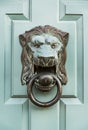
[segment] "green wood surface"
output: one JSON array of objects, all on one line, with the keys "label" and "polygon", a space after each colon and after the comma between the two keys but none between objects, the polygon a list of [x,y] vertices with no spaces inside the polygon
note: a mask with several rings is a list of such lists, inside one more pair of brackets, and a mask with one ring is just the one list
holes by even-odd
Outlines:
[{"label": "green wood surface", "polygon": [[[88,45],[87,41],[88,37],[88,0],[0,0],[0,130],[88,130],[88,72],[88,55],[87,57],[88,49]],[[38,25],[47,25],[45,24],[53,26],[64,31],[69,32],[69,39],[67,47],[67,56],[66,67],[68,78],[68,82],[66,86],[63,86],[63,91],[62,96],[60,100],[57,104],[49,108],[40,108],[35,106],[29,101],[27,97],[26,86],[22,86],[20,79],[22,66],[20,61],[21,49],[22,49],[19,43],[19,37],[18,39],[19,34],[25,33],[25,30],[29,30],[34,27]],[[39,100],[45,100],[43,99],[49,100],[54,93],[53,91],[49,96],[39,94]]]}]

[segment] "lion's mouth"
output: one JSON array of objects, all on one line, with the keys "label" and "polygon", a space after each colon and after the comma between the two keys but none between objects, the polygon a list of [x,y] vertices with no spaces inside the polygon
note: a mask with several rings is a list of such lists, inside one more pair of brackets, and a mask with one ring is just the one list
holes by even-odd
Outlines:
[{"label": "lion's mouth", "polygon": [[37,88],[42,91],[46,91],[45,92],[50,90],[55,86],[56,82],[52,76],[50,75],[56,75],[56,68],[57,64],[55,63],[57,63],[54,57],[47,58],[39,57],[40,58],[35,59],[37,58],[34,58],[34,75],[39,75],[41,76],[37,77],[38,78],[34,80],[34,84],[36,87]]},{"label": "lion's mouth", "polygon": [[35,80],[34,84],[36,87],[37,88],[41,91],[45,91],[46,92],[50,90],[55,86],[56,82],[52,77],[50,74],[51,74],[51,73],[55,75],[56,73],[56,65],[55,65],[51,67],[52,66],[48,67],[43,67],[36,65],[34,65],[34,73],[38,75],[38,74],[42,74],[42,76],[41,76],[36,79]]},{"label": "lion's mouth", "polygon": [[56,74],[56,65],[52,66],[48,67],[50,66],[46,67],[44,67],[36,65],[34,65],[34,73],[38,73],[36,74],[40,73],[47,72],[51,73]]}]

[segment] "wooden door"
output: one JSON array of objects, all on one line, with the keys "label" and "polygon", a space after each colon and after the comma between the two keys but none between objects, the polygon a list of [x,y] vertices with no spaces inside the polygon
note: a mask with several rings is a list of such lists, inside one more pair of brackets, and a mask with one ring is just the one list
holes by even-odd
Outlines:
[{"label": "wooden door", "polygon": [[[88,1],[84,0],[26,0],[2,0],[0,3],[0,130],[58,130],[87,130],[88,128],[88,82],[88,58],[87,54],[88,50],[88,46],[87,42],[88,36]],[[41,108],[37,107],[31,103],[27,97],[26,86],[21,85],[20,77],[22,68],[20,59],[21,51],[21,47],[19,43],[19,37],[18,39],[19,34],[24,33],[26,29],[27,31],[34,27],[40,25],[50,25],[69,33],[69,39],[67,47],[67,55],[66,68],[68,76],[68,82],[66,86],[63,86],[63,91],[61,99],[54,106],[47,108]]]}]

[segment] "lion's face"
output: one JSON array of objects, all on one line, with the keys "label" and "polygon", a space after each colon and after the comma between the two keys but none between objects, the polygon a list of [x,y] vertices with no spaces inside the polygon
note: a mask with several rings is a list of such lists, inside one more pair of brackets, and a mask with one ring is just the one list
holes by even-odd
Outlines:
[{"label": "lion's face", "polygon": [[22,84],[25,84],[29,81],[33,74],[37,73],[46,72],[50,72],[55,74],[60,80],[62,84],[66,84],[67,81],[67,77],[65,69],[66,51],[66,44],[68,37],[68,33],[62,32],[53,27],[47,25],[43,27],[42,26],[36,27],[33,29],[29,31],[25,32],[25,34],[21,35],[20,36],[20,42],[22,46],[23,50],[22,53],[21,61],[22,59],[22,67],[23,65],[21,80],[22,78]]},{"label": "lion's face", "polygon": [[28,45],[31,51],[32,51],[33,61],[31,61],[35,64],[33,65],[44,67],[50,67],[58,64],[58,56],[61,51],[62,51],[63,45],[60,41],[60,40],[56,38],[56,37],[49,34],[44,34],[37,36],[36,35],[32,37],[31,43],[30,41],[28,44]]},{"label": "lion's face", "polygon": [[47,71],[50,72],[56,73],[56,67],[58,70],[59,59],[59,55],[61,52],[63,48],[63,44],[61,43],[59,39],[58,39],[54,36],[50,34],[44,34],[40,35],[36,35],[32,36],[31,40],[32,41],[28,43],[28,45],[30,49],[32,57],[32,61],[34,68],[33,66],[34,70],[34,73],[45,72]]}]

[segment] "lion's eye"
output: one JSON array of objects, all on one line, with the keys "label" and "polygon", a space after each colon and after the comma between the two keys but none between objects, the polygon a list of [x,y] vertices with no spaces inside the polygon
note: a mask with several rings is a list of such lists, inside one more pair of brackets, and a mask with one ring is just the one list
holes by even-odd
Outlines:
[{"label": "lion's eye", "polygon": [[57,44],[56,46],[56,43],[52,43],[54,44],[51,44],[51,46],[53,49],[56,48]]},{"label": "lion's eye", "polygon": [[41,46],[39,44],[35,44],[34,47],[39,48]]}]

